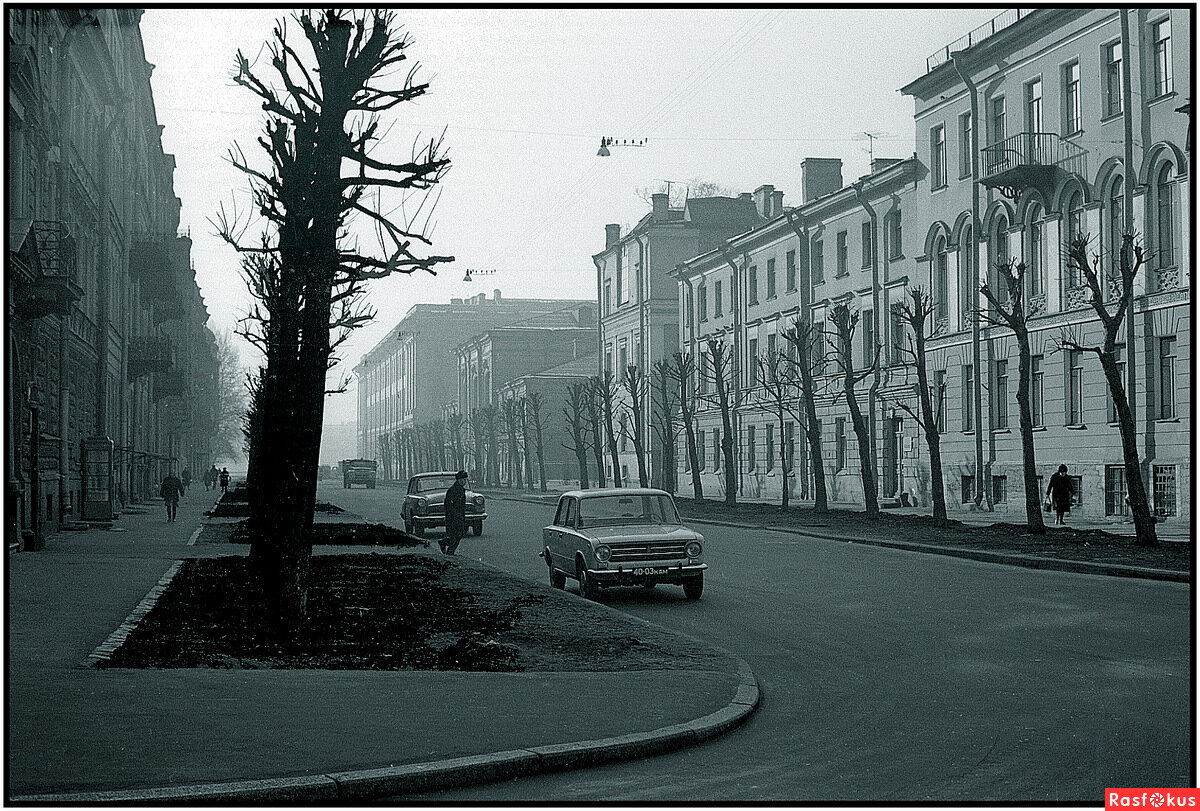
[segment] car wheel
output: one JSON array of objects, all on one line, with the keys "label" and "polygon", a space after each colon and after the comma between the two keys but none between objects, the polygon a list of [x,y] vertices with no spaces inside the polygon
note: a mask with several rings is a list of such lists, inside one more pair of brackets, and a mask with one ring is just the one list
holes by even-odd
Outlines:
[{"label": "car wheel", "polygon": [[703,574],[685,579],[683,585],[684,593],[687,599],[692,600],[696,600],[700,598],[702,594],[704,585]]},{"label": "car wheel", "polygon": [[586,599],[591,600],[598,600],[598,586],[587,573],[586,567],[582,561],[577,561],[577,571],[576,575],[579,585],[580,595]]},{"label": "car wheel", "polygon": [[425,533],[425,527],[418,525],[414,525],[414,534],[418,537],[424,537]]},{"label": "car wheel", "polygon": [[565,589],[566,576],[555,569],[551,560],[550,552],[547,548],[543,554],[547,562],[550,584],[554,589]]},{"label": "car wheel", "polygon": [[414,526],[412,522],[406,518],[404,520],[404,528],[405,532],[409,534],[413,534]]}]

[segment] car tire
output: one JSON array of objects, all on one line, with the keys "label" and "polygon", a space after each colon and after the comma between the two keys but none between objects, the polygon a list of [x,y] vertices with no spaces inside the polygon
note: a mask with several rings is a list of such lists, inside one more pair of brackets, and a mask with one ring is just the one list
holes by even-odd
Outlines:
[{"label": "car tire", "polygon": [[587,574],[586,566],[581,561],[577,561],[576,570],[576,579],[578,579],[580,595],[586,599],[595,601],[598,600],[598,585]]},{"label": "car tire", "polygon": [[556,570],[552,564],[549,549],[546,549],[543,554],[547,562],[550,585],[555,589],[561,590],[565,589],[566,575]]},{"label": "car tire", "polygon": [[412,522],[406,518],[404,520],[404,528],[405,532],[409,534],[413,534],[414,530],[414,526]]},{"label": "car tire", "polygon": [[413,533],[418,537],[424,537],[425,533],[425,527],[418,525],[414,524]]},{"label": "car tire", "polygon": [[685,597],[690,600],[699,600],[702,594],[704,585],[703,574],[684,579],[683,586]]}]

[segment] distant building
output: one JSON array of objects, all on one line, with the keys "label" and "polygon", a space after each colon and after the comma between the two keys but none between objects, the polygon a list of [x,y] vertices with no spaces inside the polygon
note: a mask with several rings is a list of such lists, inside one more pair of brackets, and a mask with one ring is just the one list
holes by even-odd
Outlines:
[{"label": "distant building", "polygon": [[168,469],[191,469],[195,477],[208,467],[215,427],[216,350],[190,258],[191,240],[179,231],[180,202],[173,191],[174,157],[164,154],[139,27],[140,9],[64,9],[32,6],[8,8],[8,198],[7,347],[6,523],[10,546],[24,530],[52,531],[65,520],[113,517],[126,504],[154,498]]},{"label": "distant building", "polygon": [[[736,198],[722,197],[688,199],[683,209],[670,208],[668,194],[653,194],[651,210],[624,236],[617,224],[606,225],[604,250],[592,256],[597,270],[597,292],[600,305],[599,372],[620,381],[627,366],[635,365],[641,373],[649,375],[655,362],[668,358],[679,349],[679,299],[676,286],[667,274],[684,260],[712,249],[722,240],[750,229],[782,203],[783,193],[763,185],[753,198],[748,192]],[[638,470],[631,443],[620,457],[623,470]],[[652,480],[661,480],[650,463]],[[645,437],[645,447],[652,448],[651,437]],[[610,482],[613,478],[611,469],[605,479]],[[643,424],[650,425],[648,412]]]},{"label": "distant building", "polygon": [[[393,462],[390,449],[397,432],[410,431],[443,423],[447,403],[456,402],[459,394],[459,369],[456,348],[463,342],[492,328],[522,322],[569,307],[595,304],[581,300],[549,299],[504,299],[498,289],[490,301],[485,292],[467,299],[453,299],[447,304],[415,304],[373,349],[364,354],[354,369],[357,380],[357,456]],[[491,366],[478,370],[486,391],[493,391]]]}]

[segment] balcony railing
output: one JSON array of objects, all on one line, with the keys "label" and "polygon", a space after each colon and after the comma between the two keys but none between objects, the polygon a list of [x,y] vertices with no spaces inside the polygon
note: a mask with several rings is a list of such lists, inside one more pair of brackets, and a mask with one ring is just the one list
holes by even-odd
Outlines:
[{"label": "balcony railing", "polygon": [[128,377],[131,381],[139,377],[154,373],[156,374],[168,371],[172,365],[172,355],[170,338],[154,336],[142,336],[133,338],[130,343],[128,353]]},{"label": "balcony railing", "polygon": [[1035,9],[1007,9],[993,19],[927,57],[927,73],[931,72],[936,68],[949,61],[952,54],[975,46],[1032,13]]},{"label": "balcony railing", "polygon": [[1054,133],[1038,133],[1024,132],[1009,137],[1002,141],[984,148],[983,152],[986,180],[1026,167],[1058,167],[1072,173],[1084,174],[1086,150]]}]

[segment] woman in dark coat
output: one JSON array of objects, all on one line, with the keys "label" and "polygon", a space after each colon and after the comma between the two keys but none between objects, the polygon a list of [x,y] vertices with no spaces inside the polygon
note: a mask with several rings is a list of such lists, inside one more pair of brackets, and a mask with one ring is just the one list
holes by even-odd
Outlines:
[{"label": "woman in dark coat", "polygon": [[1074,494],[1074,486],[1072,480],[1067,474],[1068,469],[1066,465],[1062,463],[1056,473],[1051,476],[1047,492],[1047,497],[1056,514],[1056,524],[1060,525],[1064,524],[1064,514],[1069,513]]},{"label": "woman in dark coat", "polygon": [[439,544],[444,554],[454,555],[462,537],[466,535],[466,521],[465,517],[466,503],[465,485],[469,474],[460,470],[456,475],[455,482],[447,491],[444,502],[446,536]]}]

